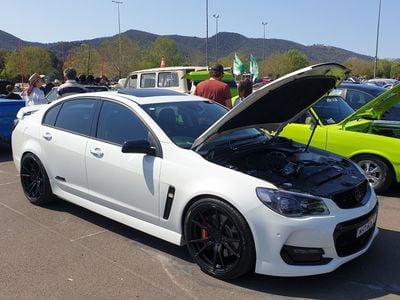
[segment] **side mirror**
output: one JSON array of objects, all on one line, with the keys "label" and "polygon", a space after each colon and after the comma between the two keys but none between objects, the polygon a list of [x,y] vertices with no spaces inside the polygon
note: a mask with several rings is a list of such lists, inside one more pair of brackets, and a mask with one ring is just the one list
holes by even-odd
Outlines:
[{"label": "side mirror", "polygon": [[313,121],[313,118],[309,116],[307,118],[306,116],[305,123],[306,124],[310,125]]},{"label": "side mirror", "polygon": [[128,141],[124,143],[121,149],[122,153],[142,153],[155,156],[156,154],[156,149],[150,145],[150,143],[146,140],[131,140],[133,141]]}]

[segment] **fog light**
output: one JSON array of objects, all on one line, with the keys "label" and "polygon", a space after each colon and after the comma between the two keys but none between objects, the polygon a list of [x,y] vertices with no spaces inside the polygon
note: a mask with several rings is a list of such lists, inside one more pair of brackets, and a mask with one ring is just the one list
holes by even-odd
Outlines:
[{"label": "fog light", "polygon": [[319,265],[326,264],[333,259],[324,257],[323,258],[324,250],[321,248],[314,248],[298,247],[284,245],[280,253],[282,258],[287,264],[294,265]]}]

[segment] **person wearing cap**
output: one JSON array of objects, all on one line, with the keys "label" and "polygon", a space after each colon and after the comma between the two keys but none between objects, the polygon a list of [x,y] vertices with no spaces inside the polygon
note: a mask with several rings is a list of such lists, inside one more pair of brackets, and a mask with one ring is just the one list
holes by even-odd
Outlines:
[{"label": "person wearing cap", "polygon": [[65,72],[64,73],[65,83],[60,85],[58,89],[57,95],[58,99],[66,96],[78,93],[83,93],[87,92],[87,89],[82,85],[76,81],[77,71],[73,68],[68,68],[63,71]]},{"label": "person wearing cap", "polygon": [[194,94],[208,99],[213,100],[229,108],[232,108],[231,94],[229,86],[225,83],[221,81],[224,73],[224,67],[220,64],[215,64],[210,70],[210,79],[206,80],[199,83],[196,88]]},{"label": "person wearing cap", "polygon": [[44,81],[42,77],[37,73],[34,73],[30,76],[29,81],[29,85],[27,90],[22,93],[23,98],[25,101],[25,105],[27,106],[43,104],[47,104],[48,103],[43,91],[42,92],[41,87],[44,83]]}]

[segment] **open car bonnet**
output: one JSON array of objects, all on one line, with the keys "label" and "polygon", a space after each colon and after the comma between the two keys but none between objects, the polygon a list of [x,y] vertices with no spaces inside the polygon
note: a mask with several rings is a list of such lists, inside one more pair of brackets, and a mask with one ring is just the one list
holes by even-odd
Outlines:
[{"label": "open car bonnet", "polygon": [[333,88],[339,85],[348,70],[343,65],[332,63],[324,63],[304,68],[284,76],[272,82],[257,90],[247,97],[240,105],[236,106],[213,125],[199,137],[195,141],[192,145],[193,150],[208,140],[222,133],[240,128],[253,127],[264,127],[275,124],[280,126],[288,123]]},{"label": "open car bonnet", "polygon": [[351,120],[361,117],[361,118],[374,119],[381,119],[382,115],[390,109],[400,102],[400,83],[392,88],[375,98],[360,108],[340,122],[340,124],[344,124]]}]

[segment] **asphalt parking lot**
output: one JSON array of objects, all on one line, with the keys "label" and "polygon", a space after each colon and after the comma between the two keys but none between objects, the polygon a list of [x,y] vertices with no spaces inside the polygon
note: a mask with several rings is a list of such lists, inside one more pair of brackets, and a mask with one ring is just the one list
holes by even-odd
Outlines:
[{"label": "asphalt parking lot", "polygon": [[251,274],[231,282],[218,280],[204,274],[190,258],[185,248],[176,246],[137,231],[64,201],[59,201],[47,207],[39,207],[32,205],[26,200],[20,187],[18,175],[12,161],[10,149],[0,146],[0,299],[188,299],[276,299],[285,298],[339,299],[400,298],[400,185],[393,186],[385,195],[380,196],[380,210],[378,218],[380,233],[368,252],[355,260],[348,263],[330,274],[298,278],[283,278]]}]

